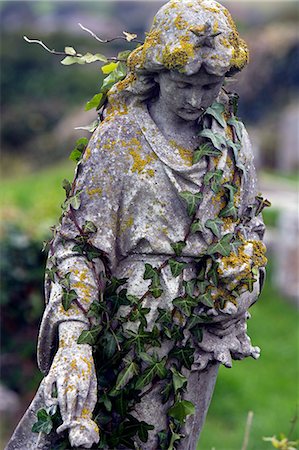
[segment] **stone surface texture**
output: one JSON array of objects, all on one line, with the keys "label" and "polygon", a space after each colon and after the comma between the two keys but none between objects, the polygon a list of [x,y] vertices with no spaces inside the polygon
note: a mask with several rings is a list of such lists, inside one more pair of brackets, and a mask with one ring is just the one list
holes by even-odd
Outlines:
[{"label": "stone surface texture", "polygon": [[[169,1],[156,15],[152,28],[143,45],[132,53],[129,59],[129,73],[125,79],[112,88],[102,121],[93,135],[77,169],[74,194],[80,195],[81,207],[66,212],[52,242],[48,268],[53,267],[53,255],[60,274],[70,274],[70,283],[80,299],[66,311],[62,305],[62,288],[59,281],[46,280],[46,306],[41,325],[38,347],[38,364],[45,376],[36,396],[8,445],[6,449],[52,449],[59,433],[68,430],[71,447],[96,448],[100,433],[92,415],[97,399],[97,382],[91,346],[76,343],[80,333],[98,323],[85,315],[91,304],[101,294],[97,277],[100,272],[127,279],[126,288],[129,294],[142,298],[151,281],[144,279],[144,263],[159,267],[174,254],[171,244],[186,240],[179,260],[187,264],[179,276],[173,277],[167,264],[161,271],[162,295],[156,299],[148,295],[142,300],[144,308],[148,308],[147,330],[152,330],[160,307],[173,312],[173,300],[182,295],[184,282],[196,277],[198,255],[205,255],[215,236],[208,226],[195,234],[187,233],[191,220],[181,196],[182,192],[203,193],[195,217],[202,225],[218,217],[223,207],[223,198],[203,182],[208,171],[221,171],[223,183],[235,181],[239,189],[235,201],[238,217],[222,219],[219,230],[220,238],[231,232],[241,238],[239,256],[217,256],[219,277],[229,290],[240,288],[241,281],[253,267],[257,268],[252,289],[241,288],[238,298],[226,297],[216,285],[211,292],[214,306],[197,305],[197,315],[206,314],[210,320],[203,328],[203,340],[194,343],[195,355],[191,370],[184,369],[188,382],[184,398],[195,403],[195,414],[188,416],[182,432],[185,437],[178,442],[176,449],[194,450],[207,412],[220,363],[231,368],[232,360],[251,356],[258,359],[259,347],[252,347],[246,332],[247,310],[257,300],[264,278],[263,238],[264,228],[261,216],[248,213],[253,207],[257,190],[251,145],[244,126],[240,123],[240,145],[237,166],[243,168],[236,180],[236,162],[227,141],[236,139],[236,133],[232,126],[222,126],[217,119],[204,113],[216,101],[224,106],[223,117],[227,120],[233,116],[229,97],[222,87],[224,78],[242,69],[248,58],[246,44],[240,39],[228,11],[214,0]],[[159,381],[136,407],[132,415],[155,426],[146,443],[136,441],[137,448],[152,450],[157,448],[157,433],[165,429],[169,404],[161,402]],[[37,409],[58,403],[63,421],[57,432],[48,435],[31,433]],[[87,258],[73,251],[78,231],[88,220],[97,226],[89,241],[106,257],[96,261],[96,272]],[[205,140],[197,134],[203,128],[224,139],[220,157],[202,158],[193,164],[193,152]],[[157,351],[161,358],[168,355],[174,343],[165,339]],[[124,329],[136,331],[138,322],[126,322]],[[121,314],[126,315],[131,306],[121,306]],[[58,396],[54,399],[52,389],[56,383]],[[190,332],[185,330],[184,340],[188,340]]]}]

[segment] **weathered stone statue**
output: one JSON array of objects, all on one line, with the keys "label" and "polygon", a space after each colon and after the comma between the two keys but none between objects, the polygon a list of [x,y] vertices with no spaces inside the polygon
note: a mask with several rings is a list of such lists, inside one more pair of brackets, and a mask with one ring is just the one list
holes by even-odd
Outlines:
[{"label": "weathered stone statue", "polygon": [[225,78],[241,70],[248,61],[247,46],[239,36],[231,16],[225,8],[213,0],[172,0],[159,10],[144,44],[132,52],[128,60],[128,76],[111,89],[102,121],[93,135],[77,168],[75,180],[69,189],[63,218],[50,245],[46,284],[47,303],[41,326],[38,347],[38,360],[45,377],[32,403],[10,441],[7,449],[101,448],[172,449],[194,450],[207,412],[220,363],[230,368],[234,359],[259,356],[259,347],[252,347],[246,332],[247,309],[257,300],[264,278],[265,248],[261,240],[265,229],[260,215],[264,200],[257,195],[252,153],[246,130],[235,114],[235,97],[224,88]]}]

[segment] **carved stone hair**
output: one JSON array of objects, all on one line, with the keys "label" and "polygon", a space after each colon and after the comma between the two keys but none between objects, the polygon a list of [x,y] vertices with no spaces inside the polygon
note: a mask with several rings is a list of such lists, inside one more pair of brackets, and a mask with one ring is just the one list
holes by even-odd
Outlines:
[{"label": "carved stone hair", "polygon": [[234,22],[228,10],[214,0],[171,0],[157,12],[152,27],[145,40],[144,44],[133,51],[128,60],[128,75],[124,80],[114,86],[109,95],[110,104],[127,102],[133,96],[136,100],[143,101],[153,96],[157,86],[154,80],[154,74],[163,70],[176,70],[187,75],[195,74],[203,67],[207,73],[219,76],[230,76],[241,70],[248,63],[248,50],[245,42],[240,38]]}]

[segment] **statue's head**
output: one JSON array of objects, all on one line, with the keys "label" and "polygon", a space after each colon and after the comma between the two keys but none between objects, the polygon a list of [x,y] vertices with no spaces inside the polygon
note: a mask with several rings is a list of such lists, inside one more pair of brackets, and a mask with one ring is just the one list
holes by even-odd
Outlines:
[{"label": "statue's head", "polygon": [[171,0],[157,12],[152,27],[145,40],[144,44],[133,51],[129,57],[128,62],[129,73],[126,80],[120,86],[116,86],[119,90],[136,95],[142,100],[152,97],[157,93],[158,74],[166,71],[187,77],[191,77],[197,74],[207,74],[220,80],[232,75],[242,69],[248,61],[248,52],[246,44],[240,37],[229,11],[214,0]]}]

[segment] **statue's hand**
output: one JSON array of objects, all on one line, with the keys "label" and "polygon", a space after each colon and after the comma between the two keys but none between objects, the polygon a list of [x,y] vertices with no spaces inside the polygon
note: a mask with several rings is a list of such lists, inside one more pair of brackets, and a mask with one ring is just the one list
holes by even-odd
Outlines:
[{"label": "statue's hand", "polygon": [[[82,324],[75,323],[74,327],[70,326],[67,333],[60,333],[60,341],[59,348],[55,356],[50,370],[45,380],[44,390],[45,402],[48,407],[54,403],[58,403],[63,421],[63,424],[56,430],[59,433],[69,428],[69,438],[72,446],[89,448],[95,443],[99,442],[99,434],[97,425],[92,420],[92,413],[96,403],[97,397],[97,383],[92,352],[92,348],[87,344],[77,344],[75,337],[82,331]],[[53,398],[52,394],[53,390],[53,385],[56,385],[57,391],[57,398]],[[74,328],[81,326],[81,328],[74,333]],[[70,339],[69,330],[72,330],[73,334]],[[63,340],[62,335],[66,336],[66,341]]]}]

